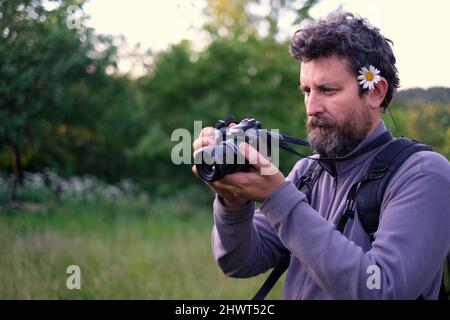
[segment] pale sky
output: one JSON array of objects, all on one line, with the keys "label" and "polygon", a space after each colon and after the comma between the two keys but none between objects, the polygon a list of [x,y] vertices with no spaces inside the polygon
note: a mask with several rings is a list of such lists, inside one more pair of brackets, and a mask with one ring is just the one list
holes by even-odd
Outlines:
[{"label": "pale sky", "polygon": [[[312,16],[316,18],[326,15],[341,5],[343,9],[365,16],[372,24],[381,29],[382,34],[394,41],[394,53],[396,57],[402,88],[440,86],[450,87],[450,35],[450,0],[409,0],[322,0],[311,12]],[[204,6],[204,0],[188,1],[184,0],[129,0],[125,1],[111,0],[90,0],[85,6],[85,12],[91,16],[88,25],[95,28],[98,33],[103,33],[117,35],[121,34],[125,36],[130,47],[139,42],[143,51],[150,48],[154,51],[163,50],[169,45],[184,39],[190,40],[199,48],[205,45],[207,37],[199,29],[204,22],[201,11]],[[280,23],[282,29],[288,36],[297,28],[290,25],[289,17],[285,17]],[[121,67],[127,68],[125,61]]]}]

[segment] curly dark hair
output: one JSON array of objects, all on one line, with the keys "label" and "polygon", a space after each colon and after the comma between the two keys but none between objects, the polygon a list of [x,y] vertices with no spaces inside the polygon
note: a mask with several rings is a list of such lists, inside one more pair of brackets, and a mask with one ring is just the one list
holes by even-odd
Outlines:
[{"label": "curly dark hair", "polygon": [[[381,106],[382,110],[385,111],[391,100],[399,85],[398,71],[395,65],[396,60],[391,47],[394,43],[380,34],[380,30],[374,27],[365,19],[348,12],[338,12],[331,14],[296,31],[291,41],[289,50],[292,57],[301,61],[308,61],[319,58],[334,55],[341,57],[348,58],[350,70],[357,76],[361,67],[372,65],[380,70],[380,75],[387,80],[388,86],[386,97]],[[360,97],[369,89],[364,89],[360,85],[359,89]]]}]

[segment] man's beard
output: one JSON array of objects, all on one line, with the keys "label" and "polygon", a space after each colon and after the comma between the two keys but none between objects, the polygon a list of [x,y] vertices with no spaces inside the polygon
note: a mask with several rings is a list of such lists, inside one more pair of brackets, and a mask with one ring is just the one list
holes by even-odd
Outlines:
[{"label": "man's beard", "polygon": [[323,116],[310,116],[307,120],[308,141],[312,149],[322,157],[328,158],[343,157],[352,152],[368,134],[372,125],[371,117],[367,109],[363,106],[364,109],[359,114],[348,117],[344,123],[338,124],[334,119]]}]

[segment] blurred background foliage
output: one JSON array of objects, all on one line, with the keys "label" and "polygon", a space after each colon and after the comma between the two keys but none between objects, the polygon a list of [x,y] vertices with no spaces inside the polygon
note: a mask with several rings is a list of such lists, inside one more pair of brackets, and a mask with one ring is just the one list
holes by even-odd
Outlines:
[{"label": "blurred background foliage", "polygon": [[[178,128],[185,128],[194,134],[194,120],[201,120],[204,126],[214,125],[217,120],[233,115],[238,119],[253,117],[259,119],[265,128],[275,128],[288,135],[305,137],[305,110],[302,96],[298,91],[299,65],[288,54],[288,42],[278,31],[278,18],[281,10],[292,11],[297,16],[296,24],[310,18],[309,11],[318,1],[271,0],[267,15],[253,15],[246,9],[259,0],[208,0],[205,13],[208,18],[204,28],[210,36],[209,45],[196,51],[191,42],[183,41],[159,53],[146,52],[147,72],[138,78],[118,71],[118,52],[124,39],[97,34],[82,23],[88,17],[80,15],[80,28],[68,29],[71,5],[84,6],[82,0],[48,1],[56,4],[52,10],[47,9],[41,0],[0,0],[0,212],[0,296],[8,298],[249,298],[261,281],[243,282],[224,278],[217,269],[209,251],[211,192],[191,173],[191,165],[173,165],[170,152],[177,142],[171,141],[171,133]],[[387,113],[384,120],[397,136],[402,135],[423,141],[450,159],[450,88],[445,88],[401,90],[390,106],[397,125]],[[90,289],[77,295],[59,289],[65,282],[56,276],[71,261],[79,262],[92,280]],[[282,151],[280,155],[280,168],[286,175],[298,158]],[[154,272],[159,275],[157,282],[144,282],[142,276]],[[262,23],[269,31],[263,37],[257,30]],[[187,272],[176,270],[175,265],[181,265]],[[170,277],[177,281],[165,282]],[[28,212],[40,213],[28,216]]]},{"label": "blurred background foliage", "polygon": [[[277,21],[280,10],[293,10],[298,16],[297,23],[309,17],[308,11],[317,1],[284,1],[270,1],[271,11],[265,16],[250,15],[245,8],[256,0],[209,1],[206,10],[208,20],[204,27],[212,37],[209,45],[200,52],[192,49],[192,43],[183,41],[158,54],[148,53],[151,58],[146,74],[136,79],[117,71],[117,52],[121,43],[111,36],[97,35],[82,23],[78,29],[68,29],[67,22],[71,17],[67,8],[74,4],[82,7],[83,1],[53,1],[60,4],[52,11],[46,10],[41,1],[31,0],[0,1],[2,16],[0,23],[0,168],[5,175],[12,174],[11,187],[20,186],[24,171],[40,172],[45,168],[51,168],[62,177],[89,174],[111,183],[130,177],[152,195],[166,196],[199,183],[192,175],[188,165],[174,166],[170,159],[171,149],[177,143],[170,140],[171,132],[177,128],[186,128],[193,133],[193,120],[201,120],[205,126],[234,114],[236,118],[253,117],[260,119],[265,128],[277,128],[285,134],[305,137],[304,119],[305,113],[302,96],[297,92],[299,65],[289,57],[287,41],[278,41]],[[395,133],[422,140],[449,157],[449,90],[445,88],[434,88],[427,90],[407,90],[401,93],[391,106],[399,127],[391,127]],[[282,152],[280,169],[286,174],[297,158]],[[256,32],[260,23],[269,24],[269,32],[263,37]]]}]

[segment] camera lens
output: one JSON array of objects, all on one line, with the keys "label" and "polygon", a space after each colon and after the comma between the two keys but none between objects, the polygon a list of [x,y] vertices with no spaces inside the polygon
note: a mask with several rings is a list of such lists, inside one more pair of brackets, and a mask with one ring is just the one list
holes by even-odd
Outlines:
[{"label": "camera lens", "polygon": [[201,178],[209,182],[215,181],[219,179],[218,174],[218,170],[216,170],[217,165],[217,160],[215,159],[217,146],[213,144],[212,146],[208,146],[201,149],[197,152],[194,159],[194,163],[196,164],[197,171]]},{"label": "camera lens", "polygon": [[217,145],[211,145],[203,148],[198,151],[195,156],[194,162],[196,165],[197,171],[201,178],[209,182],[213,182],[219,180],[228,174],[240,171],[247,171],[249,166],[246,162],[242,155],[238,150],[235,142],[231,139]]},{"label": "camera lens", "polygon": [[217,180],[221,178],[218,175],[218,170],[216,170],[216,165],[212,165],[201,163],[203,164],[196,164],[197,171],[201,178],[205,180],[205,181],[212,182]]}]

